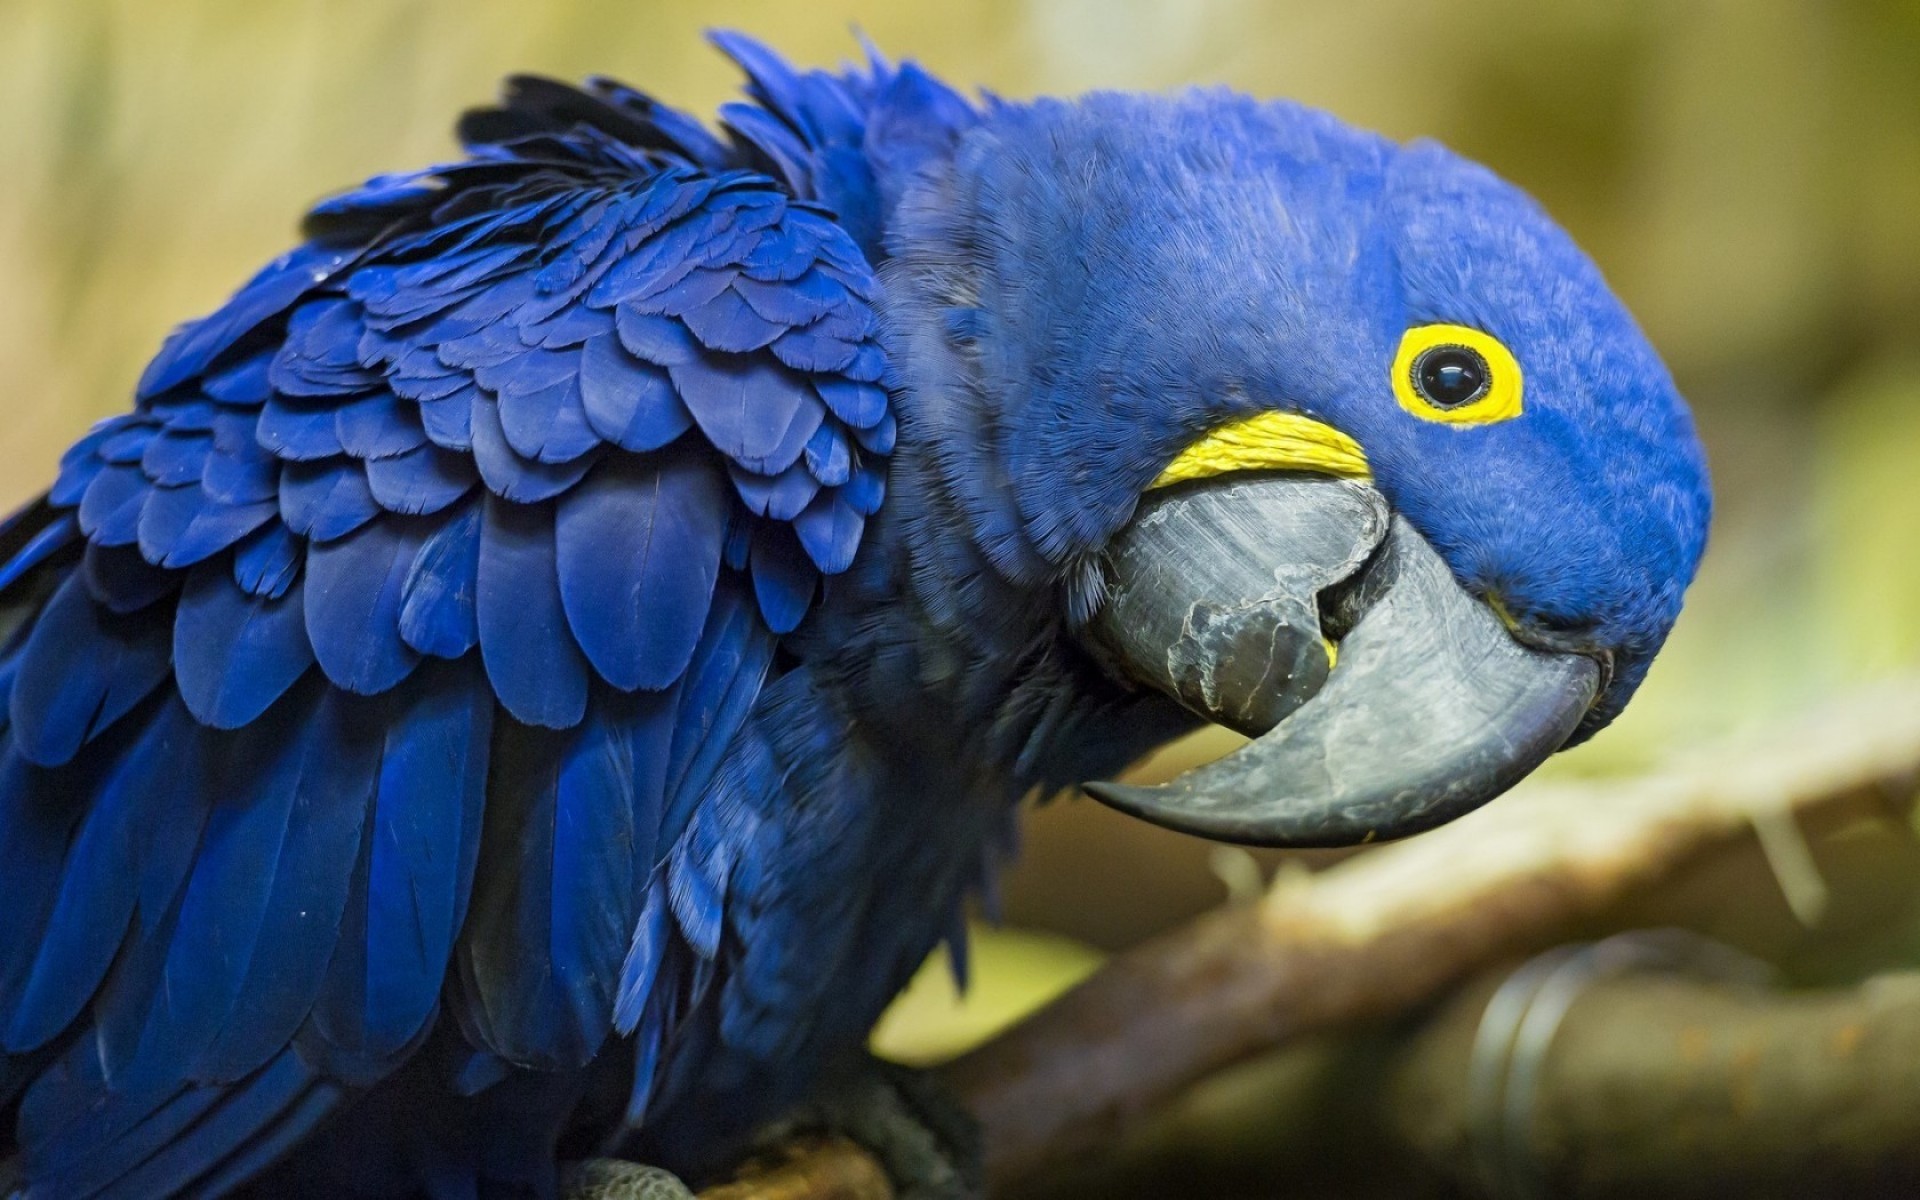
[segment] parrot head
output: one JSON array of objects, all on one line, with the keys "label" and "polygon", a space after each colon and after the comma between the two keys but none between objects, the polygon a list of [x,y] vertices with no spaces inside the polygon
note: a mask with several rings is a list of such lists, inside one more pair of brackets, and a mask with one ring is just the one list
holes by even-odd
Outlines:
[{"label": "parrot head", "polygon": [[[1656,353],[1589,260],[1529,197],[1434,143],[1396,144],[1301,106],[1202,92],[993,105],[905,201],[894,272],[940,308],[938,328],[918,341],[915,424],[972,421],[982,445],[944,468],[982,554],[1004,573],[1067,577],[1073,636],[1109,676],[1170,695],[1194,713],[1254,736],[1250,745],[1161,787],[1087,784],[1103,801],[1156,822],[1214,838],[1284,846],[1344,844],[1417,832],[1486,802],[1564,745],[1591,735],[1622,710],[1668,633],[1704,548],[1710,503],[1704,458],[1689,413]],[[943,356],[938,372],[964,383],[929,386],[926,360]]]}]

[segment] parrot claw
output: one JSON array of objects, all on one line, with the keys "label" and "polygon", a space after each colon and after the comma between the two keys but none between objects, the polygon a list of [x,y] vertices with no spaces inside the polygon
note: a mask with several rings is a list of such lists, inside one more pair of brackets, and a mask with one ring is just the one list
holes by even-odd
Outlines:
[{"label": "parrot claw", "polygon": [[612,1158],[592,1158],[570,1165],[563,1169],[560,1193],[561,1200],[694,1200],[694,1193],[677,1177],[664,1169]]},{"label": "parrot claw", "polygon": [[817,1096],[762,1132],[755,1142],[767,1149],[808,1133],[841,1134],[877,1157],[893,1184],[895,1200],[981,1200],[985,1197],[983,1143],[977,1122],[932,1074],[867,1056],[859,1067],[821,1090]]}]

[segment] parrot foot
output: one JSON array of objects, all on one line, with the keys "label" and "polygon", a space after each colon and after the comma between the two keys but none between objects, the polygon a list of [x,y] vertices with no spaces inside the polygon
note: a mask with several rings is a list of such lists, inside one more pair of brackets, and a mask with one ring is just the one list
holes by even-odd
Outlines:
[{"label": "parrot foot", "polygon": [[593,1158],[569,1165],[562,1174],[560,1200],[694,1200],[694,1193],[677,1177],[663,1169],[611,1158]]},{"label": "parrot foot", "polygon": [[860,1145],[878,1159],[893,1183],[896,1200],[980,1200],[985,1194],[982,1137],[976,1120],[931,1074],[870,1057],[863,1068],[823,1089],[819,1095],[767,1129],[755,1141],[765,1148],[808,1134],[838,1134]]}]

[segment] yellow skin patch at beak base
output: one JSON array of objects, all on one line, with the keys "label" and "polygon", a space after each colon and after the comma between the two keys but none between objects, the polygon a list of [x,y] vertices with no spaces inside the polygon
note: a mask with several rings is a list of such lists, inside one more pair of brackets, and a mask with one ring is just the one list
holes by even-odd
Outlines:
[{"label": "yellow skin patch at beak base", "polygon": [[1149,486],[1149,490],[1240,471],[1263,470],[1295,470],[1366,481],[1372,477],[1364,451],[1353,438],[1321,422],[1294,413],[1270,411],[1216,428],[1181,452]]}]

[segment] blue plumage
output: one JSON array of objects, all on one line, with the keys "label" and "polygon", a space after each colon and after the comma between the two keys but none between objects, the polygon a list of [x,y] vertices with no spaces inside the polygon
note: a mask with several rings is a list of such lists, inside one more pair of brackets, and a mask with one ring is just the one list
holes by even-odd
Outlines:
[{"label": "blue plumage", "polygon": [[[1592,617],[1620,652],[1608,718],[1645,671],[1699,553],[1707,503],[1695,445],[1670,383],[1586,262],[1512,190],[1433,147],[1398,148],[1303,109],[1218,95],[977,105],[911,64],[800,71],[738,34],[716,38],[748,74],[748,102],[723,107],[724,138],[623,84],[522,79],[461,122],[462,160],[372,181],[311,211],[305,242],[165,343],[139,382],[135,407],[78,440],[45,498],[0,528],[0,875],[0,1158],[17,1152],[32,1197],[231,1191],[270,1167],[322,1194],[551,1188],[554,1145],[584,1094],[625,1094],[636,1148],[697,1168],[851,1050],[997,858],[1018,797],[1109,771],[1187,721],[1168,701],[1111,680],[1079,648],[1063,601],[1172,454],[1220,421],[1287,404],[1337,422],[1365,443],[1381,489],[1476,588],[1497,585],[1518,611]],[[1540,417],[1505,444],[1409,423],[1375,384],[1406,321],[1468,314],[1519,345]]]}]

